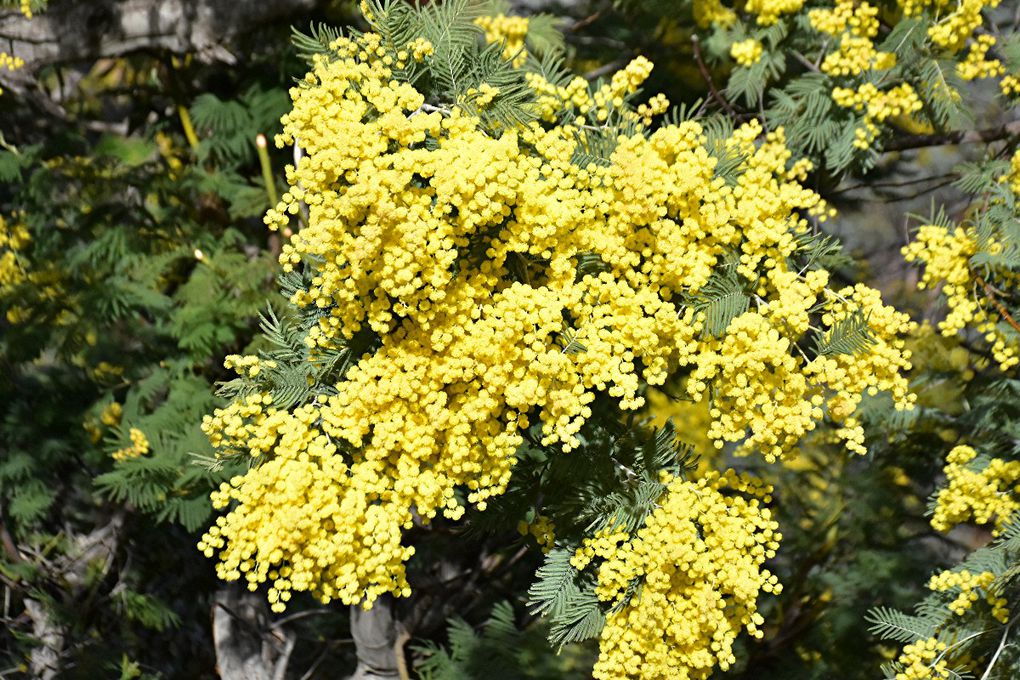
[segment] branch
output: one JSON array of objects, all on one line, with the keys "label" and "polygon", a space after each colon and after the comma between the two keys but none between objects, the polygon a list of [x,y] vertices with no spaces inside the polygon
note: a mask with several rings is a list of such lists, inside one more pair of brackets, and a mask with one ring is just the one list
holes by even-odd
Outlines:
[{"label": "branch", "polygon": [[695,33],[691,38],[693,49],[693,55],[697,64],[700,73],[705,81],[711,95],[713,99],[729,113],[735,119],[737,116],[736,112],[730,104],[719,92],[716,88],[710,73],[703,60],[698,36]]},{"label": "branch", "polygon": [[903,136],[890,139],[883,147],[883,151],[898,151],[928,147],[960,144],[987,143],[1004,140],[1020,133],[1020,121],[1015,121],[997,127],[980,130],[954,131],[943,133]]},{"label": "branch", "polygon": [[1006,308],[997,297],[994,290],[987,281],[983,279],[980,275],[972,271],[977,281],[982,287],[988,300],[994,305],[1002,318],[1016,331],[1020,333],[1020,325],[1010,314]]}]

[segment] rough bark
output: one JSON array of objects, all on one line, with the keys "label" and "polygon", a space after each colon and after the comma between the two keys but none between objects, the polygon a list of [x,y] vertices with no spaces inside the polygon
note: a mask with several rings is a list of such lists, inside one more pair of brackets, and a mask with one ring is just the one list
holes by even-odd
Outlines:
[{"label": "rough bark", "polygon": [[72,63],[122,55],[141,50],[166,50],[177,53],[194,53],[204,58],[233,62],[233,57],[225,45],[232,39],[249,31],[254,27],[312,7],[316,0],[88,0],[54,0],[43,13],[29,20],[15,10],[0,10],[0,47],[26,61],[24,68],[11,72],[0,70],[0,81],[4,86],[16,89],[28,83],[40,68],[59,63]]},{"label": "rough bark", "polygon": [[[67,552],[51,562],[40,557],[34,561],[41,567],[48,581],[66,584],[75,592],[82,588],[91,580],[100,580],[108,573],[118,549],[124,518],[119,512],[104,525],[87,534],[72,535],[71,544]],[[29,661],[32,677],[48,680],[59,677],[62,670],[62,660],[67,634],[64,626],[51,612],[44,602],[27,597],[24,601],[25,612],[32,624],[32,634],[37,644],[31,651]],[[23,559],[7,532],[3,531],[8,550],[17,556],[18,561]]]},{"label": "rough bark", "polygon": [[32,677],[44,680],[50,680],[57,677],[61,667],[61,657],[64,647],[65,635],[63,627],[54,621],[43,604],[33,599],[25,599],[24,604],[25,611],[32,623],[32,634],[38,643],[30,653],[29,661]]},{"label": "rough bark", "polygon": [[224,587],[217,591],[214,599],[212,615],[213,640],[217,663],[217,671],[223,680],[282,680],[285,676],[290,657],[296,641],[293,634],[271,626],[264,598],[236,587]]},{"label": "rough bark", "polygon": [[408,637],[395,614],[392,598],[386,596],[376,601],[370,609],[366,611],[359,606],[351,606],[351,632],[356,645],[358,664],[354,673],[348,680],[407,680],[408,676],[403,653],[403,646]]}]

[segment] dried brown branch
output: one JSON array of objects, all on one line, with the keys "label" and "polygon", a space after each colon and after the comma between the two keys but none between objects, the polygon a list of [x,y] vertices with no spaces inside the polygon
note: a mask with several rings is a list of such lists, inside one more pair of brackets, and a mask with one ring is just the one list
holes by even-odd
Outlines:
[{"label": "dried brown branch", "polygon": [[700,40],[696,34],[691,36],[694,57],[700,73],[706,84],[713,100],[723,108],[735,119],[737,118],[737,113],[732,106],[717,89],[709,71],[703,59],[700,46]]}]

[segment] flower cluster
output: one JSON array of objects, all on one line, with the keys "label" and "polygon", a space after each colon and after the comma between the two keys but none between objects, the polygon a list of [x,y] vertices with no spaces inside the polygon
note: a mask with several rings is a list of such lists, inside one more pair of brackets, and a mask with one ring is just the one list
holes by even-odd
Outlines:
[{"label": "flower cluster", "polygon": [[848,108],[864,114],[863,126],[857,129],[854,144],[857,148],[867,149],[880,132],[879,126],[892,118],[908,115],[921,110],[923,105],[912,86],[907,83],[902,83],[883,92],[871,83],[865,83],[856,89],[840,87],[834,88],[832,96],[836,104],[844,108]]},{"label": "flower cluster", "polygon": [[[778,525],[761,504],[769,501],[771,489],[755,479],[729,471],[722,475],[713,473],[696,482],[673,479],[655,511],[633,538],[618,544],[619,535],[610,534],[589,548],[599,557],[597,596],[618,608],[608,615],[593,676],[601,679],[704,678],[716,666],[724,670],[735,661],[731,644],[742,629],[760,638],[763,620],[755,603],[760,592],[780,593],[778,579],[762,566],[779,545]],[[639,592],[629,597],[630,584],[636,579],[642,580]]]},{"label": "flower cluster", "polygon": [[552,520],[548,517],[540,514],[535,520],[529,523],[523,520],[520,521],[517,528],[520,535],[525,536],[529,535],[533,537],[541,548],[543,552],[547,552],[553,548],[556,539],[555,534],[555,526]]},{"label": "flower cluster", "polygon": [[254,355],[228,355],[224,361],[224,367],[229,370],[233,370],[239,374],[244,375],[250,378],[255,378],[261,373],[263,369],[277,368],[276,362],[272,360],[266,360]]},{"label": "flower cluster", "polygon": [[990,571],[973,573],[965,569],[959,571],[943,571],[933,576],[930,580],[928,586],[932,591],[939,592],[958,591],[954,600],[948,604],[948,608],[956,615],[962,616],[979,600],[983,590],[985,600],[991,608],[993,617],[1002,623],[1007,623],[1009,615],[1007,600],[989,590],[996,578],[994,573]]},{"label": "flower cluster", "polygon": [[136,428],[130,428],[129,434],[131,445],[113,452],[110,456],[117,462],[140,457],[150,452],[150,445],[148,440],[143,432]]},{"label": "flower cluster", "polygon": [[804,6],[804,0],[749,0],[745,6],[745,11],[755,16],[757,25],[768,26],[777,23],[782,16],[796,13]]},{"label": "flower cluster", "polygon": [[[729,54],[739,66],[750,66],[760,59],[761,40],[768,38],[777,53],[794,54],[803,65],[828,77],[833,100],[840,107],[861,114],[855,130],[854,147],[867,151],[888,126],[930,131],[935,119],[919,93],[928,91],[929,102],[937,97],[958,100],[962,94],[943,78],[937,83],[896,71],[897,54],[906,39],[879,48],[879,44],[899,22],[923,19],[928,27],[927,34],[910,40],[924,39],[936,59],[954,62],[961,79],[998,78],[1002,96],[1020,95],[1020,81],[1016,74],[1007,74],[1003,62],[988,53],[996,47],[995,28],[985,24],[985,10],[996,8],[1001,0],[898,0],[899,12],[895,6],[885,7],[862,0],[831,0],[804,8],[804,0],[753,0],[730,7],[717,0],[696,0],[693,5],[694,22],[702,29],[715,29],[715,34],[729,43]],[[784,34],[795,26],[811,26],[805,33],[796,33],[797,39],[774,44],[777,38],[767,28],[791,14],[802,13],[807,22],[785,22]],[[884,22],[888,30],[879,31]],[[905,35],[913,35],[913,27]]]},{"label": "flower cluster", "polygon": [[988,59],[987,54],[990,48],[997,44],[994,36],[985,34],[977,37],[971,45],[966,57],[958,66],[957,70],[961,78],[965,80],[970,80],[1000,76],[1005,73],[1005,68],[998,59]]},{"label": "flower cluster", "polygon": [[760,60],[763,52],[763,48],[762,43],[754,39],[748,39],[742,41],[734,42],[731,46],[730,51],[730,55],[736,63],[742,66],[751,66]]},{"label": "flower cluster", "polygon": [[500,43],[504,44],[503,56],[516,66],[522,66],[527,59],[527,53],[525,49],[525,40],[527,36],[529,21],[526,17],[499,14],[494,16],[483,16],[476,19],[474,23],[483,29],[486,43]]},{"label": "flower cluster", "polygon": [[947,663],[943,658],[947,648],[945,643],[940,642],[934,638],[929,638],[906,645],[897,660],[902,669],[895,674],[895,680],[948,680],[950,675]]},{"label": "flower cluster", "polygon": [[839,0],[832,9],[819,8],[809,11],[810,25],[816,30],[838,39],[836,49],[826,55],[821,65],[822,72],[835,76],[857,76],[869,70],[888,70],[896,64],[896,54],[876,50],[873,40],[878,33],[879,23],[877,18],[878,8],[863,2],[858,3],[853,0]]},{"label": "flower cluster", "polygon": [[[254,467],[223,485],[213,503],[225,512],[201,540],[223,579],[270,585],[269,597],[278,612],[295,591],[367,607],[383,593],[409,594],[404,564],[415,552],[402,535],[415,522],[460,518],[469,503],[480,509],[507,489],[526,430],[543,446],[569,452],[579,447],[596,398],[609,400],[626,412],[645,408],[645,389],[690,372],[681,390],[708,402],[709,434],[716,442],[741,442],[775,459],[825,417],[850,430],[861,391],[890,390],[900,407],[910,406],[904,383],[891,372],[909,365],[897,338],[909,325],[866,288],[831,291],[824,271],[799,272],[793,261],[810,227],[808,217],[827,218],[830,209],[801,183],[809,166],[792,158],[782,132],[748,122],[721,144],[739,160],[729,181],[718,173],[718,153],[697,122],[663,125],[650,134],[640,123],[665,110],[665,98],[655,96],[641,108],[630,104],[653,65],[640,57],[596,88],[576,80],[560,88],[531,75],[540,121],[493,129],[454,102],[426,106],[423,94],[393,74],[416,55],[413,44],[387,47],[376,33],[337,39],[296,88],[277,144],[300,144],[304,154],[286,173],[290,187],[265,221],[282,231],[303,205],[308,224],[288,238],[280,258],[285,270],[302,270],[305,283],[290,300],[312,324],[305,339],[314,360],[370,335],[371,347],[312,403],[277,409],[268,393],[247,393],[205,419],[204,430],[221,453],[250,456]],[[644,593],[611,618],[603,643],[602,677],[631,672],[641,654],[662,669],[679,662],[696,676],[731,661],[731,641],[741,628],[757,631],[756,596],[778,588],[762,566],[779,537],[762,503],[768,492],[749,479],[708,475],[696,483],[675,480],[642,535],[601,535],[574,557],[579,567],[618,548],[620,559],[602,558],[599,593],[608,602],[623,598],[623,563],[647,580]],[[733,319],[723,333],[709,334],[696,301],[726,262],[757,308]],[[814,321],[828,333],[855,312],[868,315],[873,344],[865,352],[810,358],[800,346]],[[605,163],[578,163],[579,137],[612,115],[635,123],[637,130],[619,135]],[[229,357],[229,366],[249,379],[269,366],[255,357]],[[525,529],[548,546],[553,529],[539,520]],[[676,579],[663,581],[658,563],[668,555],[687,557],[672,562]],[[716,537],[709,543],[694,540],[700,531]]]},{"label": "flower cluster", "polygon": [[24,256],[22,252],[31,241],[31,237],[27,229],[23,225],[11,223],[0,214],[0,294],[5,294],[18,285],[27,280],[26,268],[22,260]]},{"label": "flower cluster", "polygon": [[966,44],[983,22],[982,12],[987,8],[994,8],[998,6],[1000,0],[963,0],[958,3],[950,2],[946,0],[934,0],[939,10],[952,7],[953,9],[941,16],[937,22],[929,29],[929,36],[935,44],[954,53],[959,52]]},{"label": "flower cluster", "polygon": [[947,480],[947,486],[939,491],[931,524],[936,530],[947,531],[957,524],[971,520],[979,524],[994,523],[994,533],[998,533],[1020,506],[1020,462],[993,458],[982,467],[977,466],[977,453],[971,446],[961,445],[956,447],[948,454],[944,470]]},{"label": "flower cluster", "polygon": [[[998,312],[987,300],[985,287],[970,267],[970,260],[978,251],[977,237],[973,230],[958,226],[951,228],[940,225],[925,225],[918,230],[914,240],[901,251],[908,262],[918,262],[924,264],[924,272],[916,287],[923,289],[940,285],[949,308],[949,315],[939,323],[939,330],[947,337],[971,327],[982,334],[991,346],[993,356],[1004,371],[1020,362],[1020,348],[997,326]],[[993,242],[986,245],[992,253],[1002,247]]]}]

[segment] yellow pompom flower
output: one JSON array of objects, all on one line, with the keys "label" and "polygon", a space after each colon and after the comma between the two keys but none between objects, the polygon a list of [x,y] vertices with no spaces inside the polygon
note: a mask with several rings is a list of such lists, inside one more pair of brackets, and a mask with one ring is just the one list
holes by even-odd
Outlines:
[{"label": "yellow pompom flower", "polygon": [[[609,531],[584,550],[599,557],[597,594],[601,600],[620,607],[608,615],[593,676],[602,680],[706,677],[715,667],[725,671],[736,660],[732,650],[733,641],[742,629],[759,638],[764,620],[756,610],[759,593],[779,593],[782,589],[776,577],[761,565],[774,555],[779,540],[778,525],[761,503],[768,501],[771,489],[755,479],[729,471],[723,474],[712,473],[696,482],[667,478],[668,488],[655,511],[632,539]],[[629,584],[639,578],[642,588],[627,600]]]},{"label": "yellow pompom flower", "polygon": [[747,67],[751,66],[760,60],[763,52],[763,47],[761,43],[753,38],[741,41],[735,42],[730,46],[730,55],[739,65]]},{"label": "yellow pompom flower", "polygon": [[939,531],[947,531],[957,524],[971,520],[978,524],[994,523],[993,533],[999,533],[1015,511],[1020,508],[1020,462],[992,458],[982,469],[975,469],[972,464],[978,453],[971,447],[961,444],[948,453],[944,470],[948,484],[937,494],[935,509],[931,522],[932,526]]}]

